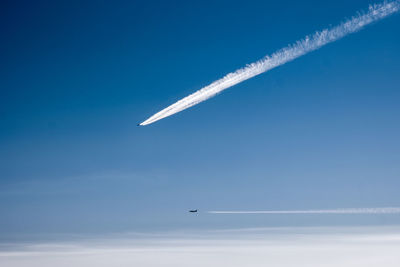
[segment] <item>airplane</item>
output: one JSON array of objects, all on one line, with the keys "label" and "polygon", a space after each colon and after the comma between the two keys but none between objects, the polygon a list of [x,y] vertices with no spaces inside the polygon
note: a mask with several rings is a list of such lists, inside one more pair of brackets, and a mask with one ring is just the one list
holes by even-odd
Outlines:
[{"label": "airplane", "polygon": [[197,213],[198,210],[196,209],[194,210],[189,210],[190,213]]}]

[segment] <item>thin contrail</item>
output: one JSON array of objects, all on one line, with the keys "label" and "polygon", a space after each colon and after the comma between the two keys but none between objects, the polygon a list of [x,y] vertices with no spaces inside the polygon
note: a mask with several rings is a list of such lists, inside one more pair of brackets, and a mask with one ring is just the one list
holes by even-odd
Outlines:
[{"label": "thin contrail", "polygon": [[143,122],[138,125],[147,125],[174,114],[195,105],[208,99],[228,88],[262,73],[284,64],[321,47],[329,43],[333,42],[342,38],[349,34],[359,31],[367,25],[380,20],[400,10],[400,0],[393,0],[395,1],[384,2],[380,4],[371,5],[368,11],[359,13],[350,19],[332,28],[317,32],[310,36],[306,36],[305,38],[274,53],[270,56],[266,56],[260,60],[246,66],[233,72],[188,96],[180,100],[155,114]]},{"label": "thin contrail", "polygon": [[400,207],[386,207],[384,208],[358,208],[336,209],[331,209],[309,210],[266,210],[244,211],[209,211],[206,213],[217,214],[400,214]]}]

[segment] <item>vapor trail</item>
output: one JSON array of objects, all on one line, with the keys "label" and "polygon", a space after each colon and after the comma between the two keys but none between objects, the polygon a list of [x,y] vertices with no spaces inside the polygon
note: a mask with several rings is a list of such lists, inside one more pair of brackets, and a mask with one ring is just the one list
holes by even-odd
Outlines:
[{"label": "vapor trail", "polygon": [[367,25],[380,20],[400,10],[400,0],[388,1],[379,4],[371,5],[367,12],[362,12],[348,20],[332,28],[317,32],[310,36],[306,36],[305,38],[274,53],[270,56],[266,56],[259,60],[233,72],[188,96],[180,100],[155,114],[140,124],[142,126],[147,125],[174,114],[195,105],[208,99],[228,88],[262,73],[284,64],[321,47],[329,43],[333,42],[342,38],[349,34],[359,31]]},{"label": "vapor trail", "polygon": [[209,211],[206,213],[217,214],[400,214],[400,207],[386,207],[384,208],[359,208],[337,209],[313,210],[267,210],[245,211]]}]

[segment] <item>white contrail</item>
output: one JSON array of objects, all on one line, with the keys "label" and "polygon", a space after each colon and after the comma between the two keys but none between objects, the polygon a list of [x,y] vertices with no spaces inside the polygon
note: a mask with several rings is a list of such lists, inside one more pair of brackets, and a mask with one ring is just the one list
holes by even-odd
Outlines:
[{"label": "white contrail", "polygon": [[171,105],[150,117],[139,125],[147,125],[164,118],[172,115],[197,104],[210,98],[230,87],[288,62],[330,43],[340,39],[349,34],[359,31],[367,25],[384,18],[400,10],[400,0],[396,0],[370,6],[368,11],[357,15],[335,27],[318,32],[282,49],[276,52],[270,56],[266,56],[260,60],[250,64],[243,68],[237,70],[184,98]]},{"label": "white contrail", "polygon": [[314,210],[266,210],[244,211],[209,211],[206,213],[217,214],[400,214],[400,207],[386,207],[384,208],[358,208],[336,209]]}]

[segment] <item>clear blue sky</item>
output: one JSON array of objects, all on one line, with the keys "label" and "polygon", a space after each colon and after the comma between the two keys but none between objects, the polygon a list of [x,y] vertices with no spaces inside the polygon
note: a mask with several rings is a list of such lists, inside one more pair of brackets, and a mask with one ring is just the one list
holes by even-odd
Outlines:
[{"label": "clear blue sky", "polygon": [[279,215],[229,216],[186,213],[188,209],[197,208],[201,211],[221,209],[301,209],[400,206],[400,89],[400,15],[394,15],[359,32],[269,72],[247,81],[202,104],[146,127],[135,126],[157,111],[232,71],[275,51],[313,32],[336,24],[364,9],[374,1],[283,1],[6,1],[1,7],[0,81],[0,237],[37,233],[147,231],[163,229],[356,224],[395,224],[400,222],[399,215],[361,216],[289,216]]}]

